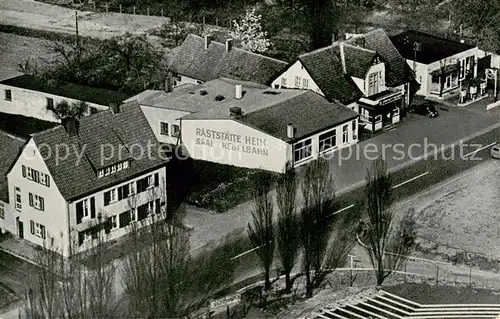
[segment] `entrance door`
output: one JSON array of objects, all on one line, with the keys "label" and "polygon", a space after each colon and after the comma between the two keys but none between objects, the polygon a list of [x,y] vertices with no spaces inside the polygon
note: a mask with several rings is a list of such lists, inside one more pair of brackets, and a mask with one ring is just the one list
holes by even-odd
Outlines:
[{"label": "entrance door", "polygon": [[392,111],[390,111],[382,115],[383,121],[383,127],[389,126],[392,125]]},{"label": "entrance door", "polygon": [[24,238],[24,233],[23,222],[19,220],[17,220],[18,228],[18,235],[20,238]]}]

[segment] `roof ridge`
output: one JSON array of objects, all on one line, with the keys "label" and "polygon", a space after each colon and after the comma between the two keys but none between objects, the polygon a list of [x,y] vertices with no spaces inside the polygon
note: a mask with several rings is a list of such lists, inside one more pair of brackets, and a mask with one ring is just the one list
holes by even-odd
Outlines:
[{"label": "roof ridge", "polygon": [[345,46],[348,46],[352,48],[358,49],[364,51],[366,51],[370,53],[376,54],[378,53],[374,50],[369,49],[365,48],[355,45],[348,43],[344,43]]},{"label": "roof ridge", "polygon": [[472,44],[464,43],[449,38],[436,35],[421,31],[412,29],[410,29],[400,33],[402,34],[410,32],[412,32],[430,37],[434,38],[435,39],[443,40],[447,42],[450,42],[464,45],[472,47],[474,47]]},{"label": "roof ridge", "polygon": [[28,140],[24,138],[15,134],[5,131],[1,129],[0,130],[0,134],[2,134],[6,136],[22,142],[26,142]]},{"label": "roof ridge", "polygon": [[307,56],[331,49],[332,49],[336,46],[338,46],[338,44],[336,45],[337,42],[334,42],[334,43],[328,46],[322,48],[316,49],[312,51],[304,53],[298,56],[298,58],[304,57]]},{"label": "roof ridge", "polygon": [[[258,56],[271,60],[282,63],[288,65],[288,63],[284,61],[273,58],[265,55],[250,51],[235,47],[234,47],[230,49],[244,52],[250,54]],[[225,46],[225,44],[214,40],[212,40],[211,43],[219,44],[220,45]],[[191,33],[188,35],[191,35],[198,38],[205,39],[202,37]]]}]

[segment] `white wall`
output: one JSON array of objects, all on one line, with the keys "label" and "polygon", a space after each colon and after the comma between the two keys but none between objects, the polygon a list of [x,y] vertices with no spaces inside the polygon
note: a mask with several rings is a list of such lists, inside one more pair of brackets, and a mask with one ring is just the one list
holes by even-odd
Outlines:
[{"label": "white wall", "polygon": [[[9,200],[12,206],[14,224],[12,233],[17,235],[17,225],[14,223],[17,216],[24,225],[24,238],[32,243],[43,246],[44,240],[30,232],[30,221],[44,225],[46,230],[46,238],[54,237],[54,246],[63,254],[67,254],[68,248],[68,224],[67,203],[60,192],[51,175],[49,187],[23,177],[22,172],[22,165],[35,169],[42,173],[50,175],[49,171],[32,138],[24,148],[21,155],[15,163],[8,175],[9,195]],[[44,198],[45,210],[41,211],[29,206],[29,194],[30,192]],[[21,188],[22,204],[21,213],[15,209],[16,198],[15,195],[15,187]]]},{"label": "white wall", "polygon": [[[202,160],[248,168],[262,168],[271,171],[282,172],[287,160],[287,154],[289,151],[290,145],[283,141],[253,128],[229,119],[225,120],[189,120],[183,119],[181,129],[182,141],[188,152],[189,156],[195,159]],[[220,133],[214,135],[215,138],[207,136],[207,130],[212,130]],[[226,133],[233,135],[226,139],[224,135]],[[248,151],[242,151],[243,148]]]},{"label": "white wall", "polygon": [[[47,93],[34,91],[26,89],[0,84],[0,112],[11,114],[23,115],[24,116],[31,117],[46,121],[59,123],[61,122],[59,118],[53,111],[47,110],[47,98],[52,98],[54,102],[54,106],[59,102],[65,100],[70,103],[74,102],[78,102],[78,100],[59,96]],[[106,109],[109,107],[87,102],[90,107],[94,107],[100,110]],[[5,90],[11,90],[12,100],[10,101],[5,100]]]},{"label": "white wall", "polygon": [[[84,228],[87,224],[89,228],[96,224],[97,220],[97,216],[100,212],[105,218],[120,214],[130,209],[131,205],[137,207],[161,196],[165,197],[166,170],[165,166],[124,182],[114,185],[96,193],[81,198],[69,204],[69,222],[72,239],[75,243],[78,243],[78,233],[76,219],[76,204],[87,198],[90,206],[90,198],[94,196],[95,200],[96,218],[92,219],[91,220],[89,211],[89,218],[82,219],[82,222],[79,227]],[[117,201],[104,206],[104,193],[112,189],[116,189],[121,186],[127,185],[148,176],[156,174],[154,173],[159,173],[159,182],[160,186],[154,187],[133,197],[134,201],[129,203],[129,199],[128,198]],[[105,240],[113,240],[129,232],[130,230],[130,226],[122,228],[112,229],[108,236],[107,234]],[[82,250],[93,245],[88,242],[79,249]],[[119,217],[117,216],[118,222],[119,224]]]},{"label": "white wall", "polygon": [[15,234],[15,222],[13,208],[9,203],[4,201],[0,200],[0,205],[3,205],[4,213],[4,219],[0,218],[0,233],[9,232]]},{"label": "white wall", "polygon": [[[287,70],[272,82],[271,87],[274,88],[278,85],[278,88],[282,88],[282,78],[286,78],[286,88],[293,88],[308,89],[312,91],[316,92],[324,96],[323,92],[322,92],[299,60],[294,63]],[[301,85],[298,87],[295,86],[295,80],[296,76],[301,77]],[[303,79],[308,79],[308,84],[307,88],[303,86]]]},{"label": "white wall", "polygon": [[[141,105],[141,108],[144,114],[156,137],[160,143],[164,143],[177,144],[178,137],[172,137],[172,124],[176,124],[180,126],[180,120],[177,120],[181,117],[190,114],[189,112],[170,109],[163,108],[159,107]],[[169,135],[161,135],[161,122],[169,123]]]},{"label": "white wall", "polygon": [[182,85],[189,84],[198,84],[202,83],[202,81],[182,75],[178,75],[175,79],[174,86],[174,88]]}]

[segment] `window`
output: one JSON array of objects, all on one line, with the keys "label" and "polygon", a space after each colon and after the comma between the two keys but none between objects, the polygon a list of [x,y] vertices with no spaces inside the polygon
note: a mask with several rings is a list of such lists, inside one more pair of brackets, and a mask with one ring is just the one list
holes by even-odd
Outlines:
[{"label": "window", "polygon": [[279,89],[279,85],[277,84],[275,84],[274,87],[274,89]]},{"label": "window", "polygon": [[98,176],[99,178],[104,176],[104,170],[99,170],[98,172]]},{"label": "window", "polygon": [[31,219],[30,224],[30,228],[31,234],[44,239],[46,238],[45,226],[41,224],[33,222]]},{"label": "window", "polygon": [[182,80],[182,76],[181,75],[177,75],[176,77],[176,81],[181,82]]},{"label": "window", "polygon": [[106,176],[110,174],[110,167],[106,167],[108,168],[105,168],[105,176]]},{"label": "window", "polygon": [[95,218],[95,199],[96,198],[92,197],[91,198],[82,200],[82,201],[76,203],[76,212],[77,224],[81,223],[83,218]]},{"label": "window", "polygon": [[312,154],[312,139],[308,139],[301,142],[294,144],[294,161],[297,162],[301,160],[305,159],[311,156]]},{"label": "window", "polygon": [[394,110],[393,108],[393,115],[399,115],[399,108],[395,108]]},{"label": "window", "polygon": [[160,132],[161,135],[170,135],[168,134],[169,130],[169,126],[168,123],[162,122],[160,122],[161,129]]},{"label": "window", "polygon": [[148,188],[151,187],[155,186],[154,185],[154,176],[153,175],[146,177],[148,178],[147,183],[148,181]]},{"label": "window", "polygon": [[356,126],[356,121],[353,121],[352,124],[352,128],[353,134],[356,134],[357,124]]},{"label": "window", "polygon": [[22,208],[22,202],[21,191],[19,187],[15,187],[15,193],[16,203],[16,207],[15,205],[16,210],[20,211]]},{"label": "window", "polygon": [[123,164],[123,169],[125,169],[129,167],[129,161],[124,161]]},{"label": "window", "polygon": [[304,88],[308,88],[308,79],[304,78],[303,81],[303,86]]},{"label": "window", "polygon": [[30,193],[29,194],[29,205],[34,208],[39,210],[44,211],[44,201],[43,197]]},{"label": "window", "polygon": [[129,184],[129,194],[135,194],[135,183],[133,182]]},{"label": "window", "polygon": [[319,138],[319,150],[320,152],[328,150],[335,147],[336,145],[336,129],[334,129],[330,131],[320,135]]},{"label": "window", "polygon": [[195,81],[198,83],[196,84],[202,84],[203,82],[199,80]]},{"label": "window", "polygon": [[4,203],[0,202],[0,218],[3,219],[5,218],[5,216]]},{"label": "window", "polygon": [[110,204],[111,203],[115,202],[117,199],[117,190],[115,189],[113,189],[104,193],[104,206],[106,206]]},{"label": "window", "polygon": [[98,109],[94,107],[90,107],[90,114],[96,114],[98,111]]},{"label": "window", "polygon": [[369,83],[368,92],[368,96],[374,95],[374,94],[378,93],[378,88],[379,72],[377,72],[369,75]]},{"label": "window", "polygon": [[10,89],[6,89],[5,92],[5,100],[10,101],[12,101],[12,93]]},{"label": "window", "polygon": [[171,136],[174,137],[179,137],[180,130],[180,126],[176,124],[172,124]]},{"label": "window", "polygon": [[122,186],[118,188],[118,200],[121,200],[127,198],[129,194],[129,184]]},{"label": "window", "polygon": [[112,165],[114,166],[111,166],[111,174],[116,173],[116,165]]},{"label": "window", "polygon": [[347,143],[348,141],[348,125],[344,125],[343,128],[343,143]]},{"label": "window", "polygon": [[301,85],[301,78],[297,76],[295,76],[295,87],[300,87]]},{"label": "window", "polygon": [[115,229],[118,228],[117,217],[116,215],[115,215],[111,217],[111,229]]},{"label": "window", "polygon": [[123,163],[118,163],[117,166],[117,171],[121,171],[123,167]]},{"label": "window", "polygon": [[114,189],[110,191],[110,200],[111,202],[115,202],[117,200],[116,197],[117,199],[116,193],[116,189]]},{"label": "window", "polygon": [[282,87],[286,87],[287,85],[287,79],[283,77],[281,79],[281,85]]},{"label": "window", "polygon": [[46,106],[48,110],[52,110],[54,107],[54,100],[51,98],[46,98],[47,104]]},{"label": "window", "polygon": [[121,213],[119,216],[119,227],[122,228],[123,228],[129,225],[131,221],[131,212],[129,211],[128,211]]}]

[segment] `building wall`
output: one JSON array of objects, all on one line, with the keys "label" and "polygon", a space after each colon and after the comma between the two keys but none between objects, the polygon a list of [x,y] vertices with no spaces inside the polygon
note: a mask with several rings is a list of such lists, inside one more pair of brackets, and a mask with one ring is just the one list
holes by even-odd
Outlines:
[{"label": "building wall", "polygon": [[[324,96],[323,92],[322,92],[299,60],[294,63],[287,70],[272,82],[271,87],[274,88],[285,88],[282,84],[282,78],[286,79],[286,88],[292,88],[308,89]],[[295,86],[295,81],[296,77],[300,77],[300,86]],[[306,79],[308,84],[306,88],[304,85],[304,79]]]},{"label": "building wall", "polygon": [[353,76],[351,77],[360,90],[363,94],[364,96],[368,96],[369,80],[369,76],[374,73],[380,73],[378,85],[378,92],[381,92],[387,89],[385,83],[386,83],[385,78],[385,64],[383,63],[379,63],[377,64],[372,66],[368,71],[364,79],[358,78]]},{"label": "building wall", "polygon": [[[9,196],[13,214],[12,219],[14,223],[10,225],[10,230],[13,234],[18,235],[17,226],[15,221],[18,216],[23,223],[25,241],[26,240],[38,245],[44,245],[44,239],[31,233],[30,228],[30,221],[45,226],[46,239],[54,238],[54,247],[60,252],[67,255],[68,249],[68,223],[67,202],[62,196],[32,138],[24,148],[21,155],[15,163],[8,174]],[[47,175],[50,177],[50,186],[43,185],[27,178],[23,176],[22,168],[23,164],[27,168],[29,167]],[[44,209],[43,211],[30,207],[29,200],[29,193],[35,194],[44,198]],[[16,200],[15,187],[19,187],[21,191],[21,201],[22,207],[19,211],[15,209],[16,205]]]},{"label": "building wall", "polygon": [[[71,233],[71,237],[73,241],[73,245],[77,245],[78,241],[78,230],[82,230],[90,228],[98,222],[97,217],[100,213],[103,219],[110,218],[115,215],[119,224],[119,214],[130,210],[160,197],[166,201],[166,167],[162,167],[141,175],[125,182],[120,183],[88,196],[79,199],[69,203],[69,222]],[[119,201],[116,201],[104,206],[104,193],[122,186],[132,183],[136,184],[137,180],[154,174],[159,173],[159,182],[160,186],[153,187],[136,195],[133,195]],[[86,199],[90,202],[90,197],[94,197],[95,201],[96,218],[90,218],[90,212],[88,218],[83,218],[81,223],[77,224],[76,204]],[[102,234],[106,240],[114,240],[128,233],[131,227],[127,227],[112,229],[108,235]],[[92,242],[87,240],[83,245],[79,246],[79,250],[84,250],[92,246]],[[136,225],[141,225],[141,222]]]},{"label": "building wall", "polygon": [[[160,143],[167,143],[176,145],[178,141],[179,137],[172,136],[173,129],[172,128],[172,124],[181,125],[179,118],[186,115],[191,114],[188,112],[151,106],[140,105],[142,110],[156,137]],[[161,122],[168,123],[168,129],[169,127],[168,135],[161,134]]]},{"label": "building wall", "polygon": [[[23,115],[24,116],[31,117],[46,121],[59,123],[61,122],[58,116],[52,111],[47,109],[47,98],[52,98],[54,102],[54,106],[63,100],[65,100],[70,103],[74,102],[78,102],[78,100],[59,96],[47,93],[34,91],[26,89],[0,84],[1,97],[0,98],[0,112],[11,114]],[[100,110],[106,109],[109,107],[93,103],[87,103],[90,107],[94,107]],[[9,101],[5,99],[5,90],[11,90],[12,99]]]},{"label": "building wall", "polygon": [[[256,169],[260,168],[276,172],[282,172],[287,160],[287,153],[290,146],[284,141],[271,136],[258,130],[230,119],[224,120],[189,120],[183,119],[181,129],[182,137],[182,142],[188,152],[189,156],[195,159],[209,161],[224,164]],[[207,132],[207,130],[219,132],[215,134]],[[227,139],[225,134],[228,133]],[[282,129],[286,130],[286,126]]]},{"label": "building wall", "polygon": [[182,85],[189,84],[201,84],[202,82],[202,81],[183,75],[179,75],[175,78],[174,79],[174,88]]},{"label": "building wall", "polygon": [[4,213],[3,218],[0,218],[0,233],[10,232],[11,233],[15,234],[15,219],[14,215],[13,208],[8,202],[1,200],[0,201],[0,206],[4,208],[3,209]]}]

